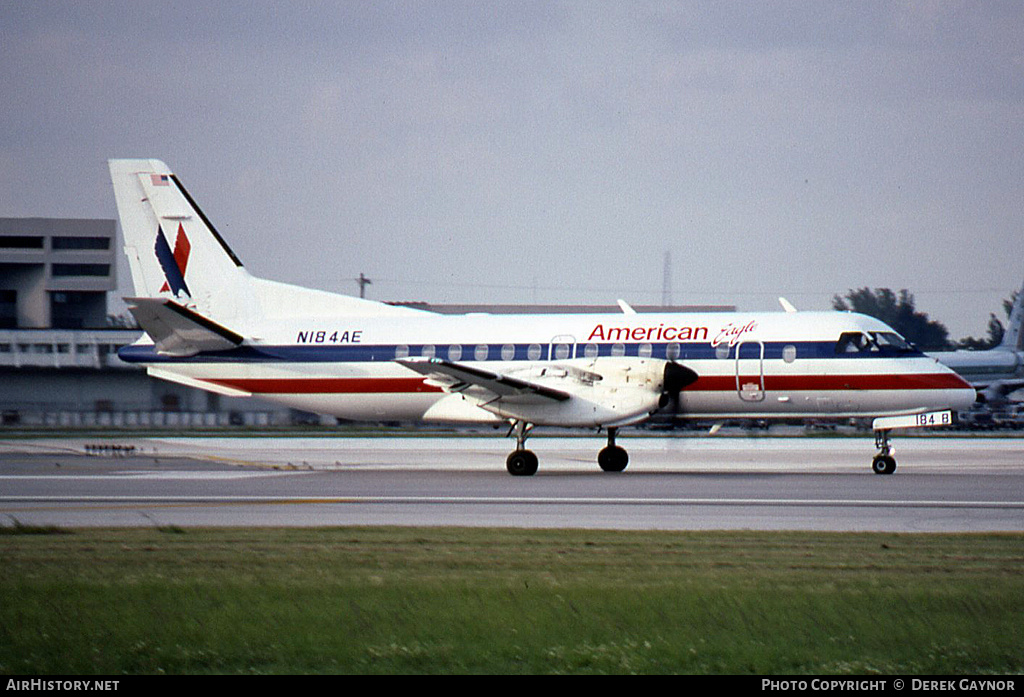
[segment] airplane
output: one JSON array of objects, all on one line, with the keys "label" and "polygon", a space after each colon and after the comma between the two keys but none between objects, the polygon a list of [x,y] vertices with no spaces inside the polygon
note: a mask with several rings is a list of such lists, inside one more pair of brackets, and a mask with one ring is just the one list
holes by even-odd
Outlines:
[{"label": "airplane", "polygon": [[978,393],[978,403],[996,406],[1005,402],[1010,394],[1024,387],[1024,286],[1014,299],[1007,325],[1000,344],[990,350],[964,350],[933,352],[927,354],[955,371],[973,385]]},{"label": "airplane", "polygon": [[629,455],[615,440],[620,428],[640,424],[662,408],[691,419],[777,419],[874,417],[877,452],[871,466],[877,474],[891,474],[897,466],[887,437],[892,429],[951,424],[951,411],[969,407],[976,391],[953,371],[921,353],[884,323],[863,315],[841,312],[729,313],[637,313],[623,300],[620,314],[444,315],[252,277],[173,172],[162,161],[149,159],[111,159],[109,167],[135,293],[124,300],[146,334],[118,352],[123,361],[144,365],[151,376],[228,396],[259,397],[294,408],[354,420],[385,420],[509,425],[517,444],[505,461],[509,474],[528,477],[538,471],[538,457],[525,446],[534,426],[588,427],[606,431],[607,443],[596,458],[602,471],[622,472]]}]

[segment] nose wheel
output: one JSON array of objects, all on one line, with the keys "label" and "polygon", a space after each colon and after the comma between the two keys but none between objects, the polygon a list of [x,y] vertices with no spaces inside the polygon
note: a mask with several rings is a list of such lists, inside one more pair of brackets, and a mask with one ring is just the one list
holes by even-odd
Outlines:
[{"label": "nose wheel", "polygon": [[872,463],[872,469],[875,474],[886,475],[894,473],[896,469],[896,462],[894,457],[892,457],[892,450],[889,443],[887,430],[878,430],[875,434],[876,447],[880,450],[874,457]]}]

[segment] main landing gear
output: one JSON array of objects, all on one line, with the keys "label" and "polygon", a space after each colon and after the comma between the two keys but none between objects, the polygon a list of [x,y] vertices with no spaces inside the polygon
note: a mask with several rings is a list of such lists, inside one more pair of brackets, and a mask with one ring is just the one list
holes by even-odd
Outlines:
[{"label": "main landing gear", "polygon": [[615,437],[617,433],[617,428],[608,427],[608,445],[598,453],[598,463],[602,470],[606,472],[622,472],[626,467],[628,463],[628,455],[625,449],[615,445]]},{"label": "main landing gear", "polygon": [[[514,476],[531,476],[537,473],[538,467],[538,457],[524,446],[533,425],[523,421],[514,421],[508,436],[516,435],[516,449],[507,456],[506,466],[509,473]],[[608,431],[608,439],[607,446],[600,451],[598,457],[598,464],[604,472],[622,472],[628,464],[628,455],[625,449],[615,444],[615,438],[617,434],[617,428],[611,427]]]},{"label": "main landing gear", "polygon": [[514,476],[532,476],[538,471],[538,458],[533,452],[525,448],[525,442],[529,432],[534,426],[523,421],[515,421],[509,433],[510,436],[514,431],[517,442],[516,449],[507,457],[506,464],[508,472]]},{"label": "main landing gear", "polygon": [[875,432],[875,444],[879,451],[872,460],[872,469],[875,474],[885,475],[892,474],[896,468],[896,462],[894,458],[891,454],[892,450],[889,443],[888,436],[888,430],[879,430]]}]

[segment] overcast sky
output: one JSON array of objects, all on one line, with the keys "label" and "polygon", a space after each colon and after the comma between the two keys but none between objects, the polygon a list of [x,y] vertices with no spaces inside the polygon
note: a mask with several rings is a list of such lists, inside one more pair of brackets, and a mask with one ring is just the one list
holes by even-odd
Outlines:
[{"label": "overcast sky", "polygon": [[802,309],[830,309],[832,295],[863,286],[911,290],[920,308],[949,327],[953,338],[984,334],[988,317],[1024,280],[1024,3],[1018,2],[472,2],[60,2],[0,0],[0,216],[117,217],[105,161],[112,157],[155,157],[168,162],[254,275],[356,295],[360,272],[373,279],[369,298],[441,302],[660,303],[665,253],[670,252],[674,303],[734,303],[744,310],[775,310],[781,294]]}]

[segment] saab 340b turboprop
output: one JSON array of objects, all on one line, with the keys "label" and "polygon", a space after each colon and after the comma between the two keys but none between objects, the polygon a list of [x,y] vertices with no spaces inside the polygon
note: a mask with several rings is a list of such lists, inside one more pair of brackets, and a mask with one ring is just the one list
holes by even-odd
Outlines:
[{"label": "saab 340b turboprop", "polygon": [[125,299],[146,335],[118,353],[123,360],[143,364],[153,376],[228,396],[257,396],[298,409],[350,419],[509,424],[517,445],[506,461],[512,475],[534,475],[539,460],[524,444],[534,425],[604,428],[608,442],[597,457],[604,471],[623,471],[629,456],[615,441],[618,428],[640,423],[667,406],[686,419],[876,417],[875,473],[886,474],[896,469],[887,438],[890,429],[951,423],[950,409],[968,408],[976,392],[952,371],[915,349],[884,323],[863,315],[833,312],[636,314],[623,302],[623,314],[536,315],[532,316],[442,315],[252,277],[170,169],[158,160],[116,159],[109,164],[136,297]]}]

